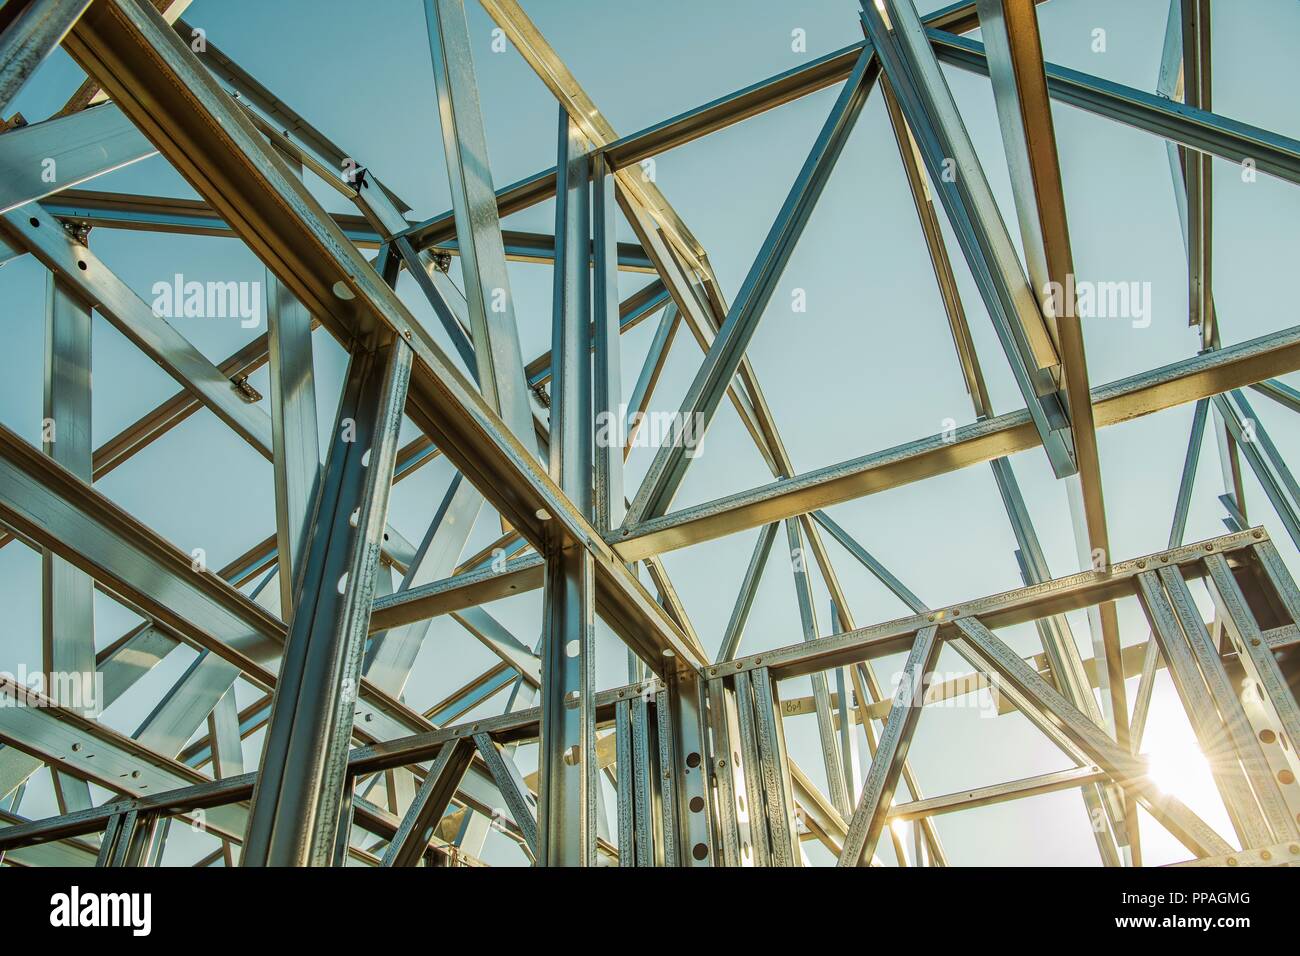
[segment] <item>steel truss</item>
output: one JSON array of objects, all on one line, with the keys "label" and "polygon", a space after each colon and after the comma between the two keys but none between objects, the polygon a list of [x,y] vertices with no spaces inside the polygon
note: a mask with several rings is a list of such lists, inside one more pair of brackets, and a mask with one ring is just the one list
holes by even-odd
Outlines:
[{"label": "steel truss", "polygon": [[[539,865],[799,866],[816,840],[844,866],[874,865],[886,833],[903,865],[950,862],[936,820],[949,813],[1065,789],[1080,790],[1105,865],[1140,865],[1139,806],[1203,865],[1300,862],[1300,710],[1295,693],[1300,594],[1267,534],[1247,522],[1240,461],[1252,469],[1293,544],[1300,547],[1300,488],[1241,391],[1248,387],[1296,412],[1300,396],[1276,377],[1300,368],[1300,326],[1223,348],[1211,291],[1211,156],[1300,184],[1300,143],[1210,111],[1209,2],[1173,0],[1157,96],[1043,62],[1034,0],[960,2],[922,19],[908,0],[863,3],[863,42],[620,138],[514,0],[480,2],[559,101],[556,166],[498,191],[491,179],[463,0],[424,0],[453,210],[419,223],[358,154],[347,153],[214,46],[192,51],[182,2],[11,0],[0,8],[0,111],[59,43],[87,73],[88,80],[56,118],[0,132],[0,261],[31,254],[49,271],[45,413],[61,437],[40,450],[0,426],[0,547],[17,542],[43,554],[43,670],[100,677],[108,705],[184,643],[201,653],[130,737],[8,676],[0,680],[0,858],[12,865],[158,865],[173,821],[203,827],[221,844],[198,865],[475,865],[490,824]],[[801,474],[792,463],[745,351],[866,100],[884,98],[977,421],[970,425]],[[1190,314],[1205,347],[1197,356],[1103,386],[1090,384],[1080,321],[1036,293],[1074,273],[1051,115],[1052,98],[1167,139],[1189,264]],[[639,162],[841,81],[841,90],[734,302],[728,302],[698,241]],[[984,461],[990,465],[1016,539],[1025,587],[942,609],[928,607],[822,509]],[[95,490],[92,484],[204,407],[274,465],[276,529],[228,567],[208,572]],[[87,248],[86,226],[242,237],[267,267],[269,333],[215,365],[151,309]],[[598,415],[647,409],[672,340],[684,322],[705,356],[679,411],[706,424],[729,401],[773,474],[771,484],[672,511],[690,457],[681,441],[663,443],[639,489],[624,488],[624,448],[594,441]],[[954,794],[925,797],[906,759],[925,705],[990,690],[1060,747],[1076,767]],[[1196,411],[1167,551],[1123,562],[1111,556],[1095,429],[1192,402]],[[1166,667],[1212,770],[1235,844],[1155,785],[1138,753],[1158,668]],[[97,449],[89,441],[92,307],[177,381],[178,393]],[[710,660],[658,556],[755,527],[760,532],[717,657]],[[737,654],[759,582],[781,531],[793,556],[810,552],[831,599],[831,635],[817,624],[811,567],[794,562],[801,639],[750,657]],[[1086,572],[1053,578],[1007,456],[1039,447],[1069,489]],[[990,76],[1012,181],[1025,265],[999,213],[940,64]],[[415,711],[402,696],[433,616],[450,614],[500,661],[445,700]],[[1026,403],[1000,415],[990,403],[934,207],[938,195]],[[553,348],[525,363],[505,269],[510,258],[554,264]],[[410,543],[385,522],[391,486],[442,454],[458,471],[422,540]],[[1198,456],[1211,411],[1224,465],[1228,535],[1191,546],[1182,543]],[[155,153],[172,162],[204,199],[195,202],[70,188]],[[900,619],[859,628],[830,557],[828,535],[913,611]],[[351,355],[333,440],[319,449],[311,335],[318,326]],[[542,641],[530,647],[495,619],[485,604],[537,588],[543,591]],[[629,684],[600,691],[593,676],[597,616],[628,645]],[[146,620],[97,653],[91,601],[98,587]],[[816,716],[826,792],[786,751],[784,721]],[[632,396],[621,396],[620,335],[657,315],[656,332]],[[427,299],[468,373],[464,374],[394,291],[404,271]],[[49,767],[63,814],[35,822],[20,815],[27,780]],[[554,235],[505,231],[503,217],[555,197]],[[1151,628],[1145,643],[1121,647],[1116,601],[1137,599]],[[502,536],[480,554],[465,555],[469,533],[485,504],[501,515]],[[303,185],[310,172],[357,204],[356,215],[328,215]],[[1032,621],[1044,652],[1024,659],[996,631]],[[971,665],[965,678],[929,680],[945,644]],[[897,692],[886,695],[872,662],[906,654]],[[1094,657],[1082,658],[1065,612],[1086,609]],[[271,414],[258,409],[247,376],[268,364]],[[617,271],[653,274],[651,284],[620,303]],[[259,768],[245,771],[242,740],[266,729]],[[53,156],[73,175],[50,187],[36,158]],[[781,681],[810,675],[811,698],[782,697]],[[521,774],[515,749],[537,742],[539,771]],[[241,712],[233,694],[239,679],[264,693]],[[464,293],[446,275],[446,256],[462,257]],[[507,691],[499,716],[462,719]],[[1203,587],[1215,609],[1207,624],[1188,584]],[[638,242],[615,241],[620,210]],[[617,792],[612,814],[601,799],[602,774]],[[398,444],[403,413],[422,435]],[[872,757],[859,766],[859,725]],[[96,805],[91,783],[116,795]],[[1124,680],[1141,674],[1132,705]]]}]

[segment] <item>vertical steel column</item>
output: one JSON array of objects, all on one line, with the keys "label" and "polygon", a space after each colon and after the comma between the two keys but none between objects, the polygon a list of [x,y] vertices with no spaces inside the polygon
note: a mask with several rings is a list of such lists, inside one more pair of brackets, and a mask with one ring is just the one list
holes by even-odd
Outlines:
[{"label": "vertical steel column", "polygon": [[783,729],[774,684],[766,667],[758,667],[750,675],[754,703],[755,727],[758,745],[759,767],[766,802],[771,840],[771,866],[797,866],[801,857],[798,839],[798,831]]},{"label": "vertical steel column", "polygon": [[597,152],[592,169],[592,221],[594,260],[592,304],[594,331],[594,405],[597,418],[595,457],[595,516],[597,529],[604,532],[621,526],[625,514],[622,435],[621,406],[620,313],[618,291],[615,178],[606,156]]},{"label": "vertical steel column", "polygon": [[591,299],[589,265],[590,206],[588,183],[590,172],[588,146],[572,119],[561,109],[559,116],[559,145],[555,226],[556,244],[553,304],[552,345],[553,382],[552,386],[550,460],[550,474],[585,517],[592,515],[592,380],[589,354]]},{"label": "vertical steel column", "polygon": [[722,866],[733,867],[752,864],[752,853],[747,833],[742,835],[742,820],[748,831],[748,804],[739,754],[740,747],[736,735],[733,694],[722,677],[713,677],[707,681],[707,706],[710,742],[708,761],[716,788],[717,802],[716,828],[720,853],[718,861]]},{"label": "vertical steel column", "polygon": [[243,858],[244,865],[328,865],[331,861],[344,787],[348,749],[361,674],[361,665],[412,357],[411,350],[402,340],[392,340],[372,350],[354,352],[350,363],[302,574],[299,580],[288,637],[273,698],[262,765],[253,797]]},{"label": "vertical steel column", "polygon": [[[862,783],[860,760],[855,727],[855,711],[858,718],[865,720],[865,701],[855,701],[854,696],[866,691],[855,666],[834,668],[834,674],[838,698],[836,710],[839,722],[837,735],[848,800],[852,804],[860,791]],[[832,599],[830,606],[831,633],[836,634],[843,630],[837,606]],[[925,829],[923,825],[919,825],[921,830]]]},{"label": "vertical steel column", "polygon": [[773,865],[773,852],[767,826],[768,816],[766,794],[762,772],[762,758],[750,676],[748,672],[742,671],[734,676],[735,698],[737,714],[737,727],[751,832],[754,866],[765,867]]},{"label": "vertical steel column", "polygon": [[658,786],[659,810],[657,817],[659,834],[662,845],[662,858],[658,861],[662,866],[675,867],[682,865],[681,831],[678,812],[680,800],[678,779],[681,773],[674,755],[672,717],[668,690],[661,690],[655,696],[655,725],[657,769],[656,780]]},{"label": "vertical steel column", "polygon": [[620,867],[632,867],[636,865],[635,832],[636,812],[634,790],[633,741],[630,702],[621,699],[615,705],[616,787],[617,806],[616,811],[617,841]]},{"label": "vertical steel column", "polygon": [[674,796],[680,842],[680,864],[690,867],[715,865],[715,858],[711,775],[708,757],[707,700],[703,681],[695,671],[682,669],[668,680],[668,698]]},{"label": "vertical steel column", "polygon": [[[1189,268],[1189,325],[1201,327],[1203,341],[1207,346],[1218,341],[1212,287],[1212,155],[1180,146],[1178,150],[1182,166],[1186,210],[1184,221]],[[1182,100],[1186,104],[1208,112],[1212,110],[1211,37],[1210,0],[1181,0],[1182,46]]]},{"label": "vertical steel column", "polygon": [[631,767],[633,796],[635,865],[639,867],[651,867],[662,861],[661,851],[656,841],[654,822],[656,813],[658,786],[653,740],[654,732],[647,699],[648,693],[643,691],[630,705],[631,737]]},{"label": "vertical steel column", "polygon": [[[816,672],[810,676],[818,725],[819,736],[829,795],[837,811],[846,818],[852,811],[836,737],[828,683],[824,672]],[[793,570],[804,642],[815,642],[819,636],[802,535],[798,519],[786,519],[787,538]]]},{"label": "vertical steel column", "polygon": [[112,815],[103,837],[96,865],[100,867],[139,867],[145,865],[150,858],[156,831],[157,820],[155,816],[132,809]]},{"label": "vertical steel column", "polygon": [[341,796],[339,803],[339,813],[334,836],[331,865],[335,867],[344,867],[348,858],[351,842],[353,818],[353,805],[356,793],[356,778],[352,773],[346,773]]},{"label": "vertical steel column", "polygon": [[[91,415],[92,323],[90,307],[52,273],[47,278],[46,340],[45,349],[43,448],[45,453],[85,482],[92,482],[92,456]],[[97,668],[94,638],[94,582],[88,574],[47,550],[42,550],[42,662],[46,677],[46,694],[59,705],[93,715],[106,705],[95,697]],[[91,804],[87,782],[57,770],[53,774],[57,798],[63,812],[87,809]]]},{"label": "vertical steel column", "polygon": [[[554,541],[547,556],[542,676],[539,835],[540,865],[595,865],[598,770],[595,753],[594,674],[594,566],[588,550]],[[588,161],[586,146],[576,124],[560,110],[556,230],[556,252],[552,355],[554,370],[550,451],[550,473],[583,516],[592,516],[592,409],[589,346],[590,325]]]}]

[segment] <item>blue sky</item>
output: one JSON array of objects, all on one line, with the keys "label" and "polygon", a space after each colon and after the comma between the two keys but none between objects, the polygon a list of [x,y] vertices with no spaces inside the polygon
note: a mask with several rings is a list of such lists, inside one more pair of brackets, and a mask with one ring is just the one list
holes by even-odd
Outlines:
[{"label": "blue sky", "polygon": [[[868,102],[747,352],[798,470],[804,471],[939,432],[945,419],[974,420],[879,91]],[[376,0],[361,7],[336,0],[195,0],[186,19],[376,174],[423,218],[451,208],[420,0]],[[619,0],[524,0],[523,6],[618,132],[628,133],[861,39],[857,0]],[[1057,104],[1054,114],[1077,274],[1089,280],[1151,282],[1154,321],[1144,330],[1110,318],[1083,322],[1092,382],[1103,383],[1195,354],[1199,340],[1186,323],[1186,268],[1164,143],[1148,134]],[[657,183],[708,251],[725,294],[734,296],[836,96],[835,86],[656,158]],[[1019,586],[1013,538],[989,470],[979,466],[832,508],[831,515],[927,602],[936,606]],[[96,486],[183,549],[205,548],[211,566],[222,565],[271,532],[274,516],[270,466],[205,410]],[[1294,325],[1295,309],[1277,290],[1300,256],[1300,190],[1262,175],[1247,184],[1233,165],[1215,161],[1215,294],[1225,345]],[[1213,7],[1215,110],[1237,119],[1300,137],[1293,99],[1300,6],[1288,0],[1240,0]],[[1167,538],[1192,412],[1188,405],[1102,431],[1099,440],[1113,551],[1119,559],[1161,549]],[[973,709],[926,710],[911,755],[927,796],[1066,767],[1069,761],[1018,715],[983,720]],[[1146,90],[1155,90],[1168,0],[1053,0],[1038,9],[1047,59]],[[504,186],[554,164],[556,104],[513,47],[492,53],[492,21],[472,0],[467,5],[494,182]],[[954,862],[1094,864],[1096,853],[1078,793],[1068,792],[942,818],[939,830]],[[262,266],[239,241],[95,230],[90,246],[146,300],[159,279],[262,280]],[[45,273],[27,257],[0,269],[8,335],[0,360],[0,422],[39,441]],[[175,384],[106,322],[95,317],[93,435],[97,445],[174,392]],[[757,532],[747,532],[665,556],[665,563],[708,650],[717,648]],[[674,504],[677,508],[768,482],[769,475],[730,406],[725,403]],[[0,642],[0,669],[40,660],[39,556],[12,544],[0,551],[0,585],[9,623]],[[1012,459],[1054,575],[1078,570],[1065,493],[1039,450]],[[492,664],[493,657],[449,619],[435,621],[407,697],[424,707]],[[945,71],[1013,238],[1019,238],[992,95],[985,78]],[[741,653],[795,643],[801,634],[783,534],[767,568]],[[1023,404],[947,222],[943,222],[960,289],[995,408],[1010,412]],[[510,263],[525,360],[549,347],[551,274],[546,266]],[[441,460],[395,488],[389,521],[418,541],[451,477]],[[859,625],[897,617],[906,608],[832,543],[832,556]],[[52,57],[14,105],[33,122],[58,110],[82,77],[62,52]],[[154,157],[81,187],[192,198],[188,184],[163,160]],[[1186,539],[1222,534],[1219,467],[1213,442],[1206,438]],[[176,319],[175,327],[217,362],[266,329],[213,319]],[[181,650],[104,718],[127,733],[189,659]],[[652,407],[675,410],[701,359],[694,340],[678,334]],[[321,430],[331,428],[346,358],[335,342],[315,336]],[[538,637],[540,594],[500,601],[492,611],[530,645]],[[1255,481],[1246,476],[1250,521],[1266,526],[1295,573],[1300,561]],[[823,780],[812,717],[786,720],[792,753],[815,780]],[[1300,442],[1300,430],[1287,412],[1256,395],[1251,403],[1285,456]],[[98,596],[95,640],[103,647],[136,622],[130,612]],[[630,391],[656,323],[650,320],[623,338],[624,386]],[[604,633],[597,661],[603,687],[624,681],[624,659],[616,640]],[[1143,827],[1150,863],[1186,855],[1149,819]],[[546,203],[506,220],[509,228],[551,232],[554,204]],[[1148,630],[1134,601],[1120,607],[1125,644],[1145,642]],[[1176,725],[1176,697],[1162,674],[1153,719]],[[1214,797],[1192,803],[1225,836],[1232,833]],[[34,784],[24,814],[53,812],[47,786]],[[1004,633],[1024,654],[1040,650],[1032,627]],[[492,541],[497,521],[485,509],[469,548]],[[651,458],[644,448],[631,456],[627,486],[632,489]],[[398,289],[419,317],[433,318],[412,284]],[[485,854],[499,863],[521,859],[494,837]],[[829,633],[828,595],[817,579],[818,623]],[[348,211],[341,197],[316,183],[316,193],[330,210]],[[938,670],[964,674],[966,664],[946,650]],[[1083,616],[1071,619],[1085,657],[1091,653]],[[781,685],[784,697],[809,694],[806,679]],[[796,288],[806,294],[807,312],[789,307]],[[1097,28],[1106,30],[1106,52],[1091,49]],[[794,29],[807,36],[804,52],[790,48]],[[884,684],[901,660],[877,664]],[[624,275],[624,296],[646,279]],[[526,772],[536,759],[527,747],[518,756]],[[246,743],[252,761],[261,735]],[[252,380],[266,393],[265,370]]]}]

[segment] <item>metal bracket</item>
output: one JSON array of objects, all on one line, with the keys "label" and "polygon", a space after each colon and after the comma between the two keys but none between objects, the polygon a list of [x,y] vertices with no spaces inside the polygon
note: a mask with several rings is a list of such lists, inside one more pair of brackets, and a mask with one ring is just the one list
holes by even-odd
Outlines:
[{"label": "metal bracket", "polygon": [[261,393],[254,387],[250,383],[247,376],[241,376],[236,378],[232,378],[232,384],[239,395],[246,403],[255,404],[261,401],[263,397]]}]

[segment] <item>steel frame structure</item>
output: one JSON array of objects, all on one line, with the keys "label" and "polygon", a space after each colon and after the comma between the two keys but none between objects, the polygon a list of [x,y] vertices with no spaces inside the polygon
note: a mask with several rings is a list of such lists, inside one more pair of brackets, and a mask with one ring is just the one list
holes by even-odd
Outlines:
[{"label": "steel frame structure", "polygon": [[[620,138],[515,0],[480,2],[559,102],[556,166],[500,190],[491,179],[463,0],[424,0],[453,210],[419,223],[359,155],[346,152],[213,45],[192,51],[182,1],[11,0],[0,8],[0,111],[59,43],[89,77],[58,116],[0,133],[0,261],[30,254],[49,271],[45,413],[61,437],[41,450],[0,426],[0,546],[28,546],[43,555],[43,670],[98,675],[111,704],[183,643],[200,653],[131,737],[6,676],[0,683],[0,856],[7,865],[155,865],[172,820],[202,825],[221,845],[198,865],[475,865],[490,821],[538,865],[799,866],[814,839],[846,866],[871,865],[886,833],[904,865],[980,862],[948,859],[936,821],[944,814],[1065,789],[1080,790],[1103,864],[1141,865],[1140,806],[1202,865],[1300,862],[1300,707],[1296,698],[1300,595],[1272,541],[1246,518],[1241,461],[1253,471],[1293,544],[1300,547],[1300,488],[1245,398],[1246,387],[1299,412],[1300,395],[1276,377],[1300,369],[1300,326],[1224,348],[1211,292],[1210,159],[1216,156],[1300,184],[1300,142],[1212,113],[1208,0],[1172,0],[1157,96],[1043,62],[1034,0],[962,1],[922,19],[908,0],[863,3],[863,42]],[[865,102],[884,98],[976,418],[973,424],[801,474],[792,463],[745,351]],[[1053,99],[1166,138],[1187,248],[1191,320],[1205,347],[1197,356],[1099,387],[1090,384],[1080,321],[1035,292],[1074,274],[1050,107]],[[839,82],[840,92],[734,301],[727,302],[705,250],[656,185],[636,173],[640,161]],[[205,407],[274,465],[276,530],[220,571],[206,571],[94,489],[93,483]],[[1017,542],[1024,588],[932,610],[824,511],[829,505],[989,462]],[[214,365],[88,250],[88,226],[241,237],[267,267],[269,333]],[[689,458],[681,440],[662,444],[640,488],[624,488],[622,448],[594,441],[598,415],[647,409],[671,342],[684,321],[704,355],[679,411],[707,424],[728,400],[772,473],[772,483],[673,511]],[[924,797],[906,757],[925,705],[991,688],[1059,747],[1077,767],[960,793]],[[1196,411],[1167,551],[1122,562],[1111,558],[1095,430],[1190,402]],[[1167,668],[1207,758],[1234,832],[1231,841],[1153,783],[1138,752],[1158,668]],[[97,449],[90,443],[90,316],[93,308],[177,381],[178,393]],[[750,528],[759,534],[716,659],[707,656],[659,555]],[[831,634],[818,625],[811,565],[793,564],[802,633],[780,649],[738,655],[759,580],[782,529],[792,556],[810,553],[831,600]],[[1008,458],[1040,447],[1070,491],[1084,573],[1053,578]],[[402,697],[432,617],[450,614],[500,661],[447,699],[416,711]],[[1011,176],[1024,262],[999,212],[940,66],[989,75]],[[1001,415],[991,407],[933,198],[938,196],[1026,403]],[[506,269],[509,258],[554,264],[552,350],[524,363]],[[1183,541],[1196,464],[1211,410],[1224,468],[1228,535],[1189,546]],[[390,487],[441,454],[458,472],[419,543],[386,525]],[[191,201],[73,189],[110,170],[161,153],[204,198]],[[913,611],[906,618],[858,627],[825,542],[830,537]],[[333,440],[319,448],[311,334],[318,326],[351,356]],[[542,641],[529,647],[484,606],[536,588],[543,591]],[[598,615],[628,646],[629,684],[600,691],[593,670]],[[815,715],[826,792],[788,755],[783,721]],[[91,604],[97,587],[146,619],[97,653]],[[621,396],[620,335],[657,314],[658,326],[632,396]],[[469,373],[465,375],[394,291],[403,271],[415,281]],[[20,814],[27,779],[49,766],[63,814],[34,822]],[[554,235],[503,230],[506,215],[555,198]],[[485,504],[501,515],[503,534],[490,550],[465,555],[469,532]],[[1151,637],[1123,649],[1115,602],[1140,601]],[[355,203],[357,215],[328,215],[303,184],[312,173]],[[995,631],[1033,622],[1044,653],[1023,659]],[[971,664],[968,678],[928,680],[944,645]],[[887,695],[872,662],[906,653],[899,690]],[[1065,612],[1087,609],[1094,658],[1083,659]],[[650,284],[620,303],[617,270],[653,274]],[[247,376],[270,369],[270,415],[256,405]],[[265,728],[260,765],[246,772],[241,740]],[[51,156],[74,173],[50,187],[35,158]],[[810,675],[811,698],[783,699],[780,681]],[[515,748],[536,741],[538,773],[521,774]],[[265,695],[241,712],[232,688],[242,678]],[[1215,614],[1204,621],[1188,582],[1203,582]],[[461,719],[508,690],[499,716]],[[445,272],[451,254],[462,257],[463,295]],[[611,815],[600,798],[603,773],[618,795]],[[638,242],[615,241],[620,210]],[[915,821],[910,851],[892,822]],[[403,414],[422,435],[399,445]],[[872,756],[863,773],[857,726]],[[116,795],[96,805],[91,783]],[[1141,674],[1132,705],[1124,680]]]}]

